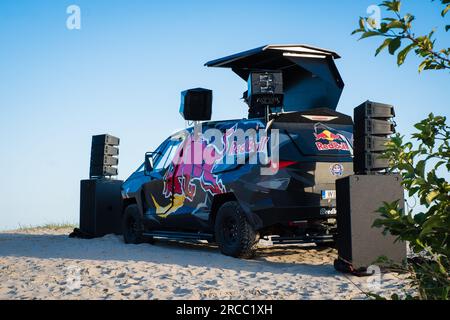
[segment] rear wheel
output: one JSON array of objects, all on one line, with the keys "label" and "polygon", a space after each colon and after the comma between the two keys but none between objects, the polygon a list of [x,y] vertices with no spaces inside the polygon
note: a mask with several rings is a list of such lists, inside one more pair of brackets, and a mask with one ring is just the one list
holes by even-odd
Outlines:
[{"label": "rear wheel", "polygon": [[137,205],[128,205],[125,210],[123,220],[123,232],[124,242],[128,244],[139,244],[144,242],[144,238],[143,234],[144,230],[142,218],[139,212]]},{"label": "rear wheel", "polygon": [[256,250],[256,246],[258,238],[257,234],[246,218],[245,214],[239,204],[235,201],[230,201],[222,205],[218,211],[215,223],[215,234],[216,240],[222,253],[228,256],[239,258],[250,258],[254,256]]}]

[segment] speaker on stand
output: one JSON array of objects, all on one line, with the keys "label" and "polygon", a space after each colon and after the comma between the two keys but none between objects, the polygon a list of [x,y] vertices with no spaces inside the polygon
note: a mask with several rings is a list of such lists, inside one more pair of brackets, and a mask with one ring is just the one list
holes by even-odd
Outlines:
[{"label": "speaker on stand", "polygon": [[195,89],[190,89],[182,92],[181,95],[180,113],[186,121],[206,121],[211,119],[212,113],[212,104],[213,94],[212,90],[201,88],[197,88]]}]

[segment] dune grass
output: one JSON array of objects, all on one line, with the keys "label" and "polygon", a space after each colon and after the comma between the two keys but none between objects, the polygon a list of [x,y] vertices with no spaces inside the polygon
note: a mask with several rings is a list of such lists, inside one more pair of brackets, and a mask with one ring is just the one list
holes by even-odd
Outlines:
[{"label": "dune grass", "polygon": [[77,224],[73,223],[64,222],[62,223],[50,223],[38,226],[28,225],[20,225],[19,223],[19,228],[16,230],[22,231],[26,231],[40,229],[54,230],[55,231],[63,229],[71,229],[76,228],[79,226]]}]

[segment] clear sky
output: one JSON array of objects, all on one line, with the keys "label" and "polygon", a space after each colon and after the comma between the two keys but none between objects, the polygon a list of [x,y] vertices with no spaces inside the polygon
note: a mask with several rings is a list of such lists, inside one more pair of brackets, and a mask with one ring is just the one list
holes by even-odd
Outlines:
[{"label": "clear sky", "polygon": [[[94,0],[1,0],[0,6],[0,165],[2,178],[0,184],[0,229],[54,222],[77,222],[79,206],[79,181],[88,177],[91,135],[108,132],[121,138],[119,178],[126,178],[143,160],[144,153],[155,148],[163,139],[185,125],[178,112],[181,90],[200,86],[214,90],[213,119],[243,118],[247,110],[239,99],[246,87],[245,82],[226,69],[208,69],[202,65],[210,60],[270,43],[305,43],[337,51],[343,58],[336,63],[346,84],[338,110],[352,115],[352,109],[367,99],[395,104],[397,112],[398,131],[411,133],[413,124],[426,117],[429,112],[450,116],[448,99],[450,88],[448,72],[417,73],[418,60],[411,56],[403,67],[398,68],[393,57],[385,53],[375,59],[374,52],[380,40],[357,41],[357,37],[349,35],[357,26],[358,17],[364,15],[372,1],[360,0],[204,1]],[[444,24],[437,2],[405,0],[405,10],[416,14],[419,34]],[[81,8],[81,30],[66,29],[67,7],[73,3]],[[442,32],[437,34],[441,43],[449,45],[450,35]]]}]

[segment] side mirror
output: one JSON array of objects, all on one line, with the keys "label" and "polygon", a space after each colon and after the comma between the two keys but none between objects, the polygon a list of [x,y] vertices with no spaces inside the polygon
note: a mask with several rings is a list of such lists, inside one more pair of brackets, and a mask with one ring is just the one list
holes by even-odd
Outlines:
[{"label": "side mirror", "polygon": [[153,154],[155,153],[149,152],[145,154],[145,159],[144,164],[145,168],[144,173],[146,176],[150,175],[153,170]]}]

